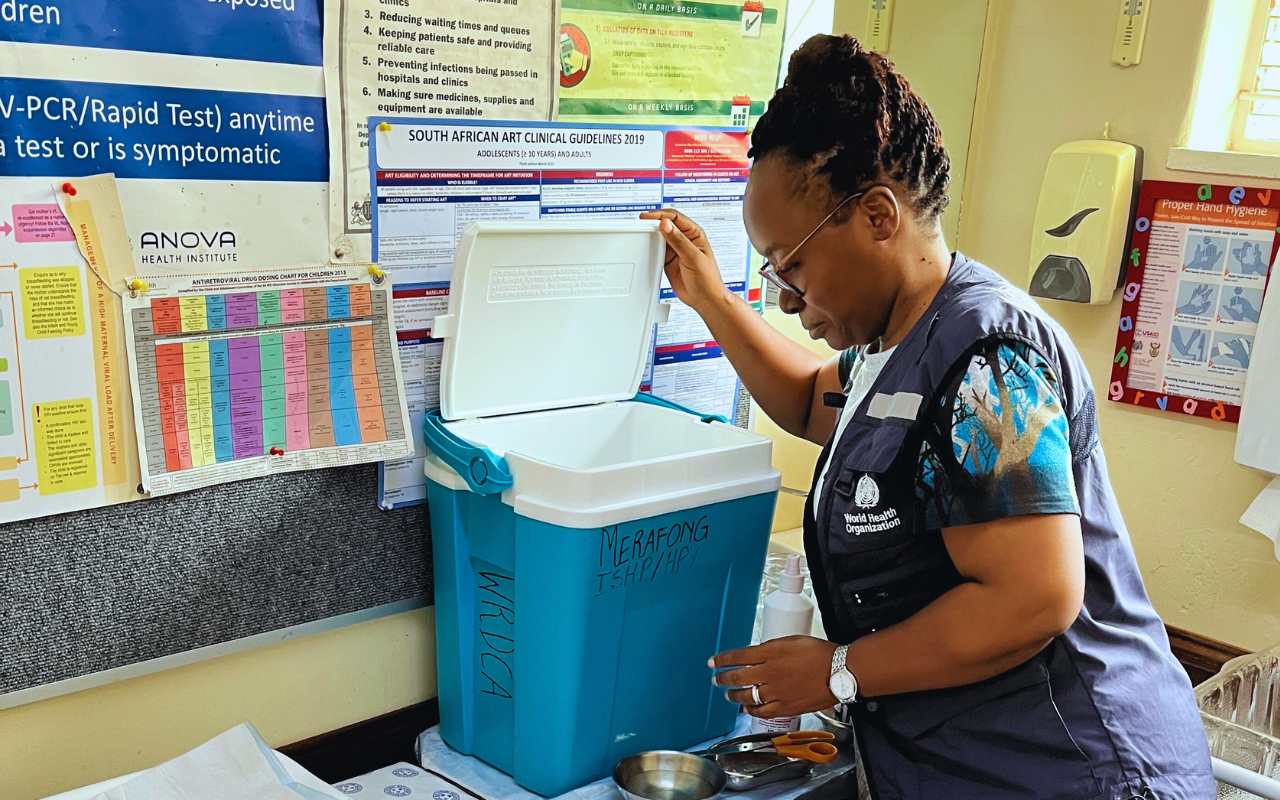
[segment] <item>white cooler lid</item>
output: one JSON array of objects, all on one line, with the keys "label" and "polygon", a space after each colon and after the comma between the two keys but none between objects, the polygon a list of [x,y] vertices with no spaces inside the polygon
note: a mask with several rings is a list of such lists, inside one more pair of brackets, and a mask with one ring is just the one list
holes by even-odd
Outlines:
[{"label": "white cooler lid", "polygon": [[617,401],[633,397],[640,384],[656,317],[665,246],[656,221],[628,220],[577,221],[473,221],[465,230],[456,249],[447,314],[435,317],[432,335],[445,340],[441,369],[440,413],[447,421]]}]

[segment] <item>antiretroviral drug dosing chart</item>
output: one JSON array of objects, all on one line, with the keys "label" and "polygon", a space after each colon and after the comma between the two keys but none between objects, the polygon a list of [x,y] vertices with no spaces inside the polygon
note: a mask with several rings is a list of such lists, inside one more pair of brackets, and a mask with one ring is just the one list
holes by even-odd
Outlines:
[{"label": "antiretroviral drug dosing chart", "polygon": [[197,279],[178,286],[154,287],[125,302],[144,488],[154,495],[277,472],[399,458],[413,452],[391,312],[390,284],[378,285],[368,279],[332,281],[333,270],[317,273],[328,278],[308,281],[293,273],[276,279],[246,278],[246,284],[227,289],[227,277]]}]

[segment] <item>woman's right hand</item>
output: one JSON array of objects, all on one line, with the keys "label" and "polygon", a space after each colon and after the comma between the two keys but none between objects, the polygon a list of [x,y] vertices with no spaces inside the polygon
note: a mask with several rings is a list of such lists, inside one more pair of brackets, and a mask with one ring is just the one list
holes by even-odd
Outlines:
[{"label": "woman's right hand", "polygon": [[673,209],[663,209],[641,213],[641,219],[660,220],[660,230],[667,243],[664,268],[669,282],[677,297],[685,304],[696,310],[725,296],[726,290],[715,258],[704,230],[686,216]]}]

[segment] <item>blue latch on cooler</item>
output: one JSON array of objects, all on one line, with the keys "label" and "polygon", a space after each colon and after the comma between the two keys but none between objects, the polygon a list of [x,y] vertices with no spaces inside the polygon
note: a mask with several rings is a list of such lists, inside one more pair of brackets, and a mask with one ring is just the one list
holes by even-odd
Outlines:
[{"label": "blue latch on cooler", "polygon": [[495,456],[489,449],[468,443],[445,428],[438,409],[427,412],[424,419],[423,433],[426,446],[442,461],[457,473],[474,492],[481,494],[496,494],[512,486],[513,482],[506,460]]},{"label": "blue latch on cooler", "polygon": [[668,408],[693,415],[700,418],[702,422],[709,423],[714,421],[729,424],[727,419],[719,415],[703,414],[665,399],[641,392],[636,394],[632,401]]}]

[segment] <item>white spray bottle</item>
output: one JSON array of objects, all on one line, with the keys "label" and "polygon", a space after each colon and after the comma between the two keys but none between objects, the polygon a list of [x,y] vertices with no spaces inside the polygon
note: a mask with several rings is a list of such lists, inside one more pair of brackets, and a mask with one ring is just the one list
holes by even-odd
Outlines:
[{"label": "white spray bottle", "polygon": [[[786,566],[779,579],[779,587],[765,598],[762,615],[761,642],[794,635],[812,635],[813,619],[815,607],[813,600],[804,593],[805,578],[800,568],[800,556],[793,554],[788,556]],[[752,733],[785,733],[799,730],[800,716],[773,718],[752,718]]]}]

